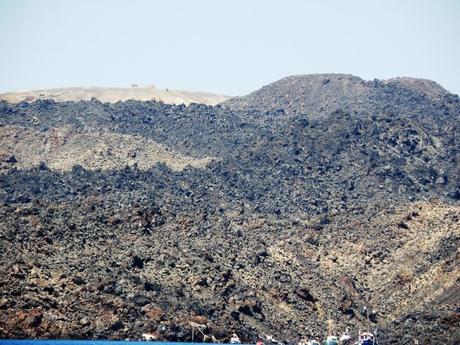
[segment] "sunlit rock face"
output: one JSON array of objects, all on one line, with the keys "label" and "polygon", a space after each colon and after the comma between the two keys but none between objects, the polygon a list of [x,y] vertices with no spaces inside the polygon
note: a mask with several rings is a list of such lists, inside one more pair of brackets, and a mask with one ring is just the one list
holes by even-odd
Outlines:
[{"label": "sunlit rock face", "polygon": [[57,102],[76,101],[88,101],[94,98],[102,102],[114,103],[122,101],[134,100],[143,101],[154,101],[163,102],[169,104],[183,104],[188,105],[192,103],[215,105],[230,98],[227,96],[204,92],[185,91],[179,90],[160,89],[152,85],[148,86],[139,86],[134,84],[130,87],[120,87],[116,88],[100,87],[75,87],[19,91],[0,94],[0,99],[12,103],[27,102],[31,102],[39,100],[53,100]]}]

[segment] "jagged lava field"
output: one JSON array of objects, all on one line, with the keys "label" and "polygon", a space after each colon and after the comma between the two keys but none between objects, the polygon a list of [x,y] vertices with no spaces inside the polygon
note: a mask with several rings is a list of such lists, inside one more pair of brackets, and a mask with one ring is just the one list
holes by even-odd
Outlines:
[{"label": "jagged lava field", "polygon": [[152,101],[101,102],[94,98],[88,101],[61,101],[37,99],[32,102],[0,103],[0,338],[136,339],[148,331],[160,340],[191,341],[191,322],[205,325],[204,334],[226,341],[234,331],[246,342],[254,342],[258,335],[270,335],[282,341],[296,341],[307,336],[319,337],[332,330],[376,330],[381,344],[450,344],[460,344],[460,98],[430,80],[407,78],[367,81],[351,75],[322,74],[287,77],[243,97],[232,98],[214,106],[200,104],[178,105]]}]

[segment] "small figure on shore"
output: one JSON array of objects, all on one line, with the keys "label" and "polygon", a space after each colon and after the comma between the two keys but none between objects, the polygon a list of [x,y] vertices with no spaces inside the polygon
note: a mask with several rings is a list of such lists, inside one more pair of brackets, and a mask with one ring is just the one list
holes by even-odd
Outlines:
[{"label": "small figure on shore", "polygon": [[259,337],[256,343],[256,345],[264,345],[264,344],[263,340]]},{"label": "small figure on shore", "polygon": [[368,318],[368,311],[366,306],[363,306],[361,310],[361,315],[364,317]]}]

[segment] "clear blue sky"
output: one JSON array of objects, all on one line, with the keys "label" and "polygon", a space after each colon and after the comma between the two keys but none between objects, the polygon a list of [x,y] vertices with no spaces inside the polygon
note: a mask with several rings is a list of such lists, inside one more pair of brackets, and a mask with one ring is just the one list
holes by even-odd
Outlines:
[{"label": "clear blue sky", "polygon": [[409,76],[433,79],[454,93],[460,93],[460,0],[357,0],[317,1],[185,0],[142,1],[138,0],[0,0],[0,92],[19,89],[71,86],[126,86],[132,83],[156,85],[165,88],[209,91],[240,96],[287,75],[330,72],[355,74],[367,79]]}]

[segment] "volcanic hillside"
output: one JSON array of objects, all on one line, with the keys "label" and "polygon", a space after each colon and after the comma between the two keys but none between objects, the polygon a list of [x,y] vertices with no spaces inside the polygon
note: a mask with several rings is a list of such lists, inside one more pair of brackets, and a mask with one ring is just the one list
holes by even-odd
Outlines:
[{"label": "volcanic hillside", "polygon": [[[326,116],[335,110],[341,109],[355,114],[360,113],[366,114],[381,113],[399,106],[401,110],[408,106],[407,97],[415,92],[424,97],[425,101],[440,101],[444,96],[449,97],[449,92],[433,81],[413,78],[396,78],[388,80],[375,80],[371,82],[367,82],[356,76],[343,74],[318,74],[305,76],[290,76],[268,85],[246,96],[233,98],[225,102],[231,109],[257,109],[262,112],[275,111],[291,114],[304,114],[311,118]],[[423,107],[423,112],[427,109]]]},{"label": "volcanic hillside", "polygon": [[288,77],[248,95],[217,105],[169,105],[152,101],[130,101],[111,104],[98,101],[62,102],[43,100],[13,104],[0,102],[1,175],[0,180],[0,337],[83,338],[138,338],[147,331],[164,340],[192,340],[191,322],[203,324],[205,335],[224,341],[234,331],[246,342],[271,333],[275,339],[296,341],[305,336],[319,337],[329,331],[376,329],[382,344],[442,343],[453,344],[460,339],[460,136],[460,99],[433,82],[408,78],[369,82],[349,75],[314,75]]}]

